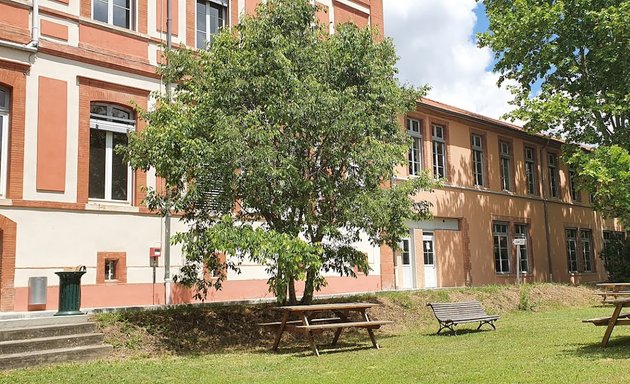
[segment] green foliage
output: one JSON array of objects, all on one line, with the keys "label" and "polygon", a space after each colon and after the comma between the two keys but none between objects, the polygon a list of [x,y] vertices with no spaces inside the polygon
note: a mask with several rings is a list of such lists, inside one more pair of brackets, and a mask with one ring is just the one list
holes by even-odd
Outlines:
[{"label": "green foliage", "polygon": [[569,163],[575,166],[580,175],[580,183],[585,190],[594,191],[594,205],[597,210],[611,217],[618,217],[626,226],[630,225],[630,154],[627,149],[614,145],[594,149],[588,153],[580,150],[574,152],[569,159]]},{"label": "green foliage", "polygon": [[[624,172],[613,153],[605,160],[606,150],[617,151],[610,146],[617,145],[625,150],[630,150],[629,120],[630,116],[630,17],[630,0],[484,0],[490,24],[488,32],[479,35],[479,46],[493,49],[497,62],[494,70],[501,74],[500,83],[509,79],[514,97],[513,104],[516,108],[509,116],[526,122],[526,128],[535,132],[543,132],[560,137],[571,145],[589,144],[600,148],[593,161],[584,155],[573,158],[573,165],[588,172],[582,190],[597,191],[595,200],[599,208],[613,217],[627,214],[627,208],[630,202],[624,183],[599,184],[600,177],[591,175],[594,168],[599,168],[600,175],[621,181],[626,175],[612,173],[618,171]],[[610,172],[598,167],[605,162],[615,167]],[[540,85],[540,92],[534,95],[532,90],[535,85]]]},{"label": "green foliage", "polygon": [[609,281],[616,282],[625,282],[630,281],[630,239],[609,239],[606,244],[601,254],[601,257],[604,263],[604,266],[609,275]]},{"label": "green foliage", "polygon": [[[396,165],[403,163],[409,144],[398,117],[412,108],[425,89],[401,88],[396,80],[396,52],[390,39],[376,40],[374,31],[340,24],[332,37],[316,21],[314,7],[306,0],[271,0],[259,6],[255,17],[245,17],[242,23],[217,35],[206,51],[176,50],[167,53],[168,64],[160,70],[164,80],[176,84],[171,104],[164,95],[157,95],[156,109],[142,113],[150,126],[130,137],[127,155],[133,168],[152,169],[169,183],[168,195],[148,191],[147,203],[150,208],[164,212],[169,206],[182,214],[191,231],[174,237],[182,245],[187,262],[177,280],[197,287],[203,297],[211,287],[220,288],[224,273],[207,280],[201,277],[201,267],[213,272],[228,267],[236,270],[246,256],[268,267],[270,288],[281,301],[295,302],[294,280],[306,280],[304,301],[311,301],[313,292],[325,284],[322,270],[353,276],[355,267],[364,274],[369,270],[365,256],[351,247],[365,233],[374,244],[395,244],[405,231],[404,220],[428,218],[428,205],[414,203],[409,197],[420,189],[430,189],[434,184],[427,175],[386,189]],[[219,258],[221,253],[230,255],[224,266]]]},{"label": "green foliage", "polygon": [[522,311],[531,311],[533,308],[533,306],[530,302],[530,292],[531,288],[528,284],[524,284],[520,286],[520,290],[519,301],[518,309]]}]

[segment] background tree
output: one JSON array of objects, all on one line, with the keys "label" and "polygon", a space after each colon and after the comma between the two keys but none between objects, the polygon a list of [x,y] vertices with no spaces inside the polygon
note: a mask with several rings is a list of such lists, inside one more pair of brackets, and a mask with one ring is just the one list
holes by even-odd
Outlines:
[{"label": "background tree", "polygon": [[[374,243],[394,246],[406,232],[405,220],[429,217],[428,204],[415,204],[410,197],[420,189],[430,189],[434,183],[426,175],[388,187],[395,167],[403,162],[410,144],[400,125],[400,115],[413,108],[426,89],[401,88],[396,79],[394,44],[388,39],[375,39],[375,32],[349,24],[337,26],[335,35],[328,35],[315,17],[315,8],[306,0],[270,0],[259,6],[255,17],[248,16],[236,27],[218,34],[206,51],[175,50],[168,53],[168,65],[160,69],[165,80],[177,84],[172,104],[158,94],[155,109],[142,114],[150,126],[130,138],[127,155],[133,168],[152,169],[167,181],[170,198],[150,190],[147,199],[149,208],[163,210],[170,205],[180,212],[191,230],[175,235],[174,241],[182,244],[186,262],[175,281],[196,286],[202,298],[211,287],[220,288],[226,267],[236,269],[245,257],[265,266],[270,275],[269,286],[281,302],[297,302],[295,281],[304,280],[303,304],[311,301],[314,292],[326,284],[322,272],[330,271],[353,277],[355,268],[368,274],[367,256],[351,246],[364,235]],[[216,272],[211,279],[203,270]],[[224,264],[220,254],[230,255]]]},{"label": "background tree", "polygon": [[[578,170],[583,188],[594,192],[594,204],[597,209],[613,217],[620,217],[626,225],[630,224],[630,195],[627,188],[630,142],[629,120],[630,108],[630,0],[483,0],[489,21],[489,31],[479,35],[479,46],[494,49],[496,60],[495,70],[501,74],[500,81],[510,80],[515,84],[512,88],[515,109],[509,116],[526,121],[526,129],[558,136],[572,144],[565,153],[565,159]],[[577,147],[585,144],[598,148],[587,153]],[[540,85],[540,93],[533,91]]]}]

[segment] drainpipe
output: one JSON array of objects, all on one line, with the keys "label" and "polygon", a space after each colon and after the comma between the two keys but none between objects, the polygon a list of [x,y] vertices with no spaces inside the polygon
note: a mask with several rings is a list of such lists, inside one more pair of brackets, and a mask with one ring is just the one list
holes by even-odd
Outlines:
[{"label": "drainpipe", "polygon": [[[171,207],[170,188],[167,180],[166,179],[167,197],[167,207],[164,218],[165,220],[164,235],[165,239],[164,250],[164,268],[165,302],[166,306],[171,304],[171,290],[170,261],[171,220],[171,215],[170,211]],[[167,0],[167,52],[172,48],[172,0]],[[171,101],[171,86],[170,82],[165,84],[167,98],[169,104]]]},{"label": "drainpipe", "polygon": [[31,42],[26,45],[26,47],[37,49],[39,45],[40,32],[39,19],[39,0],[32,0],[32,38]]},{"label": "drainpipe", "polygon": [[32,53],[36,53],[38,49],[39,41],[39,0],[33,0],[32,5],[32,36],[31,41],[27,44],[21,44],[8,41],[0,40],[0,46],[15,49],[24,51]]},{"label": "drainpipe", "polygon": [[[542,173],[542,193],[544,209],[545,232],[546,236],[546,246],[547,250],[548,264],[549,282],[553,282],[552,261],[550,241],[550,234],[548,214],[548,199],[546,193],[545,185],[546,173],[543,166]],[[545,149],[549,144],[549,139],[547,139],[547,143],[543,147],[540,153],[541,155],[543,154]],[[540,163],[542,167],[542,156]],[[545,160],[548,161],[548,159]]]}]

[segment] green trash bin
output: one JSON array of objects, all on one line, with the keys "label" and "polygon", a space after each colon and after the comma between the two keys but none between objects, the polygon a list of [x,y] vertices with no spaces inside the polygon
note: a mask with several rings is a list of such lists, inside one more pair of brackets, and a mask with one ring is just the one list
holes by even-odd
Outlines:
[{"label": "green trash bin", "polygon": [[58,311],[54,316],[80,315],[85,314],[80,311],[81,295],[81,278],[86,272],[85,266],[82,266],[73,271],[69,271],[55,272],[55,274],[59,276],[60,281],[59,286],[59,298]]}]

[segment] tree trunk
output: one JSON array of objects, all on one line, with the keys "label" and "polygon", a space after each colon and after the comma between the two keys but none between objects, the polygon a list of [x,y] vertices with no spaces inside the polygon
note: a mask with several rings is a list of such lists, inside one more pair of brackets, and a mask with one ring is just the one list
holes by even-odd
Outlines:
[{"label": "tree trunk", "polygon": [[289,305],[296,305],[297,303],[297,299],[295,287],[295,281],[292,277],[289,281],[288,286],[288,290],[289,298],[288,296]]},{"label": "tree trunk", "polygon": [[309,268],[306,278],[304,293],[301,300],[301,304],[303,305],[307,305],[312,303],[314,292],[314,286],[315,274],[312,269]]}]

